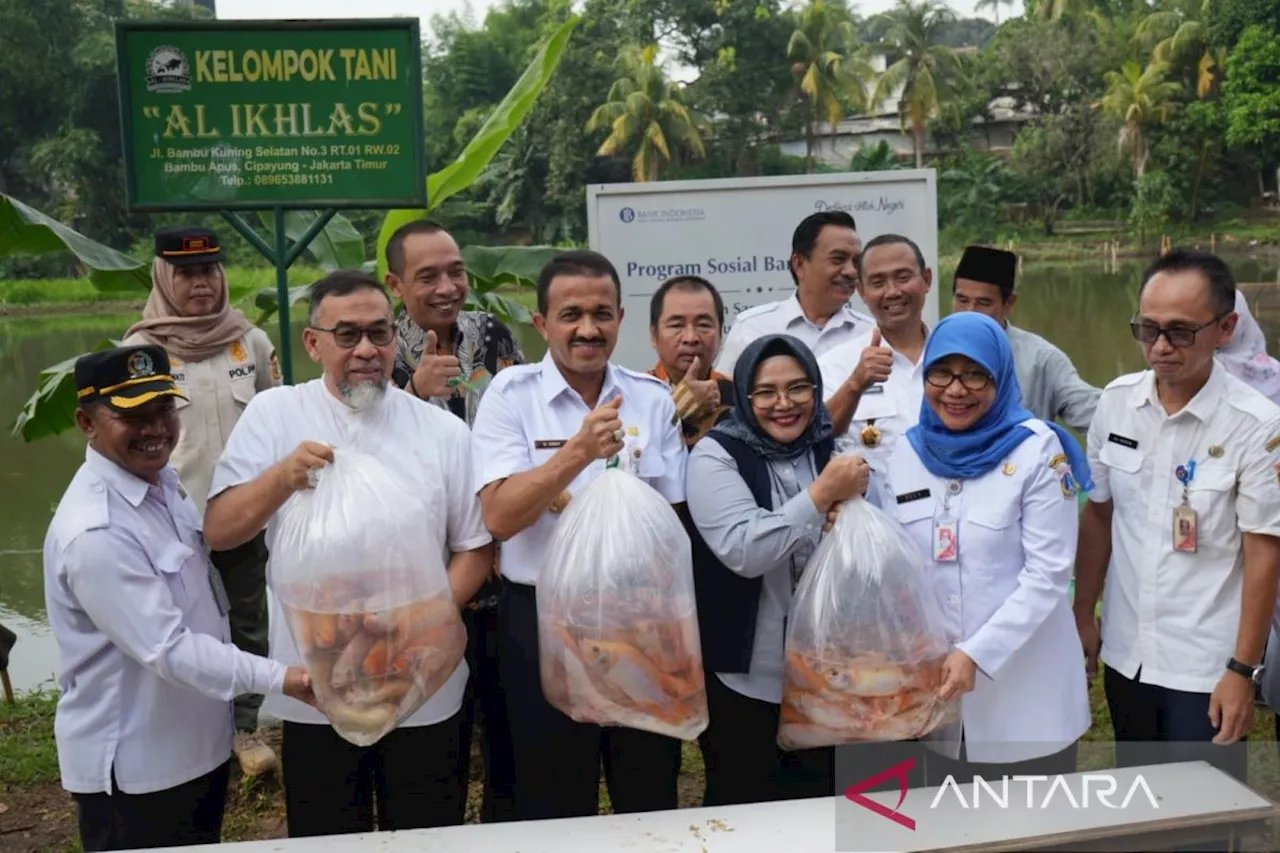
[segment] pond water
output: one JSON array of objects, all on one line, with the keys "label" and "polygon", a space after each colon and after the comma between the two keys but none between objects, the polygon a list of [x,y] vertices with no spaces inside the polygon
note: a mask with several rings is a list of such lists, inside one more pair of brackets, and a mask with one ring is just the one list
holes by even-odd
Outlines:
[{"label": "pond water", "polygon": [[[11,655],[10,672],[16,690],[32,689],[55,678],[58,665],[56,647],[46,625],[41,549],[52,510],[84,456],[84,439],[76,430],[30,444],[7,435],[14,419],[34,389],[40,369],[90,349],[105,337],[119,336],[137,315],[66,315],[57,317],[0,319],[0,422],[6,434],[0,435],[0,622],[19,633],[19,641]],[[1137,305],[1136,287],[1142,264],[1122,261],[1116,268],[1101,262],[1055,265],[1026,263],[1021,276],[1015,322],[1050,339],[1068,353],[1085,379],[1101,387],[1115,376],[1144,367],[1140,350],[1126,326]],[[1280,350],[1280,272],[1274,257],[1239,255],[1230,258],[1239,281],[1269,285],[1245,288],[1251,305],[1268,336],[1273,354]],[[318,370],[301,349],[296,320],[293,324],[295,382],[316,377]],[[949,311],[950,286],[942,285],[939,294],[943,312]],[[279,327],[272,322],[268,330],[278,342]],[[534,334],[527,355],[541,356],[533,350]]]}]

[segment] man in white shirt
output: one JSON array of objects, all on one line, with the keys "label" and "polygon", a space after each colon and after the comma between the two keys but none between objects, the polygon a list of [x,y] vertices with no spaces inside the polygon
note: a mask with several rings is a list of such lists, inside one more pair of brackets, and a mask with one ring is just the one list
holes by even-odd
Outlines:
[{"label": "man in white shirt", "polygon": [[[470,465],[470,435],[464,421],[389,384],[397,351],[391,300],[378,281],[359,271],[338,271],[317,282],[311,289],[309,321],[302,338],[309,355],[325,369],[320,380],[271,389],[255,396],[236,425],[216,469],[206,512],[206,535],[216,548],[229,548],[254,537],[265,525],[270,559],[275,560],[275,514],[292,494],[312,486],[308,475],[348,447],[371,453],[408,480],[439,513],[423,519],[438,542],[456,604],[466,605],[493,566],[492,538],[484,526]],[[417,712],[373,746],[357,748],[341,738],[319,711],[295,702],[267,700],[266,710],[283,720],[282,765],[290,837],[430,827],[463,823],[466,802],[459,782],[460,712],[469,670],[464,660],[444,685]],[[273,659],[292,663],[300,658],[277,597],[272,598],[270,648]]]},{"label": "man in white shirt", "polygon": [[[1090,675],[1105,662],[1105,685],[1117,742],[1118,765],[1204,759],[1244,781],[1248,762],[1243,740],[1253,724],[1255,688],[1275,602],[1280,545],[1280,408],[1226,371],[1214,358],[1215,350],[1230,338],[1238,318],[1234,312],[1235,283],[1229,267],[1215,255],[1177,250],[1158,259],[1145,271],[1138,313],[1130,324],[1151,369],[1117,378],[1104,389],[1088,434],[1088,450],[1096,486],[1082,514],[1076,568],[1075,614]],[[1103,601],[1101,637],[1094,613],[1100,594]]]},{"label": "man in white shirt", "polygon": [[44,544],[46,605],[61,659],[55,733],[62,784],[78,803],[81,844],[86,852],[219,843],[234,732],[233,699],[240,694],[285,692],[296,700],[313,701],[305,671],[241,651],[231,644],[227,597],[203,539],[199,514],[169,461],[181,431],[175,400],[184,398],[172,376],[166,352],[156,345],[101,350],[76,361],[77,424],[88,438],[86,458],[58,504]]},{"label": "man in white shirt", "polygon": [[820,357],[825,400],[835,427],[839,453],[857,452],[877,468],[877,460],[887,461],[897,441],[918,421],[923,398],[922,358],[929,330],[921,318],[933,277],[917,244],[903,235],[885,234],[868,241],[860,259],[859,295],[874,316],[876,325]]},{"label": "man in white shirt", "polygon": [[1014,355],[1024,406],[1041,420],[1052,422],[1059,420],[1081,433],[1087,433],[1101,390],[1083,381],[1067,354],[1042,337],[1012,325],[1008,318],[1017,300],[1015,285],[1018,257],[1012,252],[980,246],[967,246],[957,267],[953,287],[953,312],[972,310],[985,314],[1004,326]]},{"label": "man in white shirt", "polygon": [[562,253],[545,266],[538,279],[535,325],[548,342],[548,351],[541,363],[508,367],[494,377],[473,425],[473,453],[486,525],[502,543],[502,571],[507,581],[500,616],[499,674],[509,709],[515,769],[515,812],[518,820],[596,815],[601,759],[615,813],[676,809],[681,744],[678,740],[629,728],[606,728],[574,721],[548,702],[541,685],[535,585],[562,507],[604,471],[608,461],[623,453],[638,476],[681,510],[685,499],[686,451],[670,390],[662,380],[609,363],[622,319],[621,288],[614,265],[596,252]]},{"label": "man in white shirt", "polygon": [[843,211],[821,211],[805,217],[793,232],[790,272],[797,291],[786,299],[753,307],[737,314],[714,367],[718,372],[731,377],[736,362],[747,345],[765,334],[784,333],[804,341],[816,357],[867,330],[874,323],[870,317],[854,310],[848,304],[858,281],[858,260],[863,250],[853,217]]}]

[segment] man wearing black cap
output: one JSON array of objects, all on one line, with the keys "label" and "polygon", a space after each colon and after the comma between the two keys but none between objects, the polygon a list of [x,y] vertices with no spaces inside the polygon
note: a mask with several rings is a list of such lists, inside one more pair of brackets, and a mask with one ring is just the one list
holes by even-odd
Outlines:
[{"label": "man wearing black cap", "polygon": [[241,651],[231,644],[225,593],[201,535],[201,517],[168,461],[181,433],[175,404],[187,398],[175,382],[165,350],[153,345],[102,350],[79,358],[75,370],[78,404],[75,420],[88,439],[85,461],[62,496],[47,533],[43,552],[47,609],[62,661],[55,733],[62,783],[77,802],[82,845],[85,852],[219,843],[233,738],[232,699],[243,693],[280,693],[314,703],[307,672]]},{"label": "man wearing black cap", "polygon": [[1013,326],[1007,319],[1016,302],[1015,283],[1018,257],[1011,252],[980,246],[969,246],[965,250],[955,273],[952,312],[973,310],[990,316],[1005,328],[1014,356],[1019,381],[1023,394],[1023,405],[1041,420],[1062,422],[1083,434],[1088,431],[1101,391],[1083,380],[1066,354],[1043,337]]},{"label": "man wearing black cap", "polygon": [[[153,286],[141,320],[128,330],[123,345],[148,344],[163,347],[170,361],[175,382],[189,399],[176,404],[182,432],[171,458],[181,483],[202,515],[216,462],[243,410],[258,392],[282,383],[273,344],[265,331],[253,325],[241,311],[231,308],[223,263],[225,256],[216,233],[208,228],[179,226],[157,230],[152,271]],[[268,653],[268,624],[265,568],[267,556],[264,537],[258,536],[238,548],[212,553],[212,559],[221,576],[229,597],[232,638],[238,648],[260,656]],[[243,772],[253,777],[276,767],[277,755],[256,734],[262,695],[238,696],[235,703],[236,736],[233,749]]]}]

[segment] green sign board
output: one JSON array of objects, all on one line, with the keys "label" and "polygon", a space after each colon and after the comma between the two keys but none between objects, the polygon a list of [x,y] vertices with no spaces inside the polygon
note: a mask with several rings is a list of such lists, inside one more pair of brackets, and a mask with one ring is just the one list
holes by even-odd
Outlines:
[{"label": "green sign board", "polygon": [[117,56],[124,141],[128,208],[140,211],[240,210],[274,208],[409,208],[426,206],[426,170],[422,107],[421,49],[417,19],[319,21],[252,21],[116,24]]}]

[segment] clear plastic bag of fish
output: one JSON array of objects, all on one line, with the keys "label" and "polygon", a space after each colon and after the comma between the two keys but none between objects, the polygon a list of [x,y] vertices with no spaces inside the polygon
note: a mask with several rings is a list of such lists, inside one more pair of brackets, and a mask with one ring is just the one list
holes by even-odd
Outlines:
[{"label": "clear plastic bag of fish", "polygon": [[925,562],[903,528],[890,516],[863,498],[844,503],[834,526],[814,552],[793,597],[786,630],[784,686],[777,742],[782,749],[794,750],[867,742],[899,741],[920,738],[958,721],[959,701],[942,702],[938,697],[944,660],[951,649],[944,627],[943,615],[927,577]]},{"label": "clear plastic bag of fish", "polygon": [[318,706],[342,738],[360,747],[374,744],[428,701],[456,670],[465,652],[467,636],[451,592],[443,557],[426,524],[433,510],[375,457],[354,449],[338,448],[332,463],[319,470],[315,488],[295,493],[280,510],[270,557],[270,583],[286,615],[290,632],[311,675]]},{"label": "clear plastic bag of fish", "polygon": [[541,681],[548,702],[578,722],[639,729],[686,740],[697,738],[709,722],[695,602],[690,540],[673,508],[658,492],[625,470],[610,469],[572,498],[557,524],[537,586]]}]

